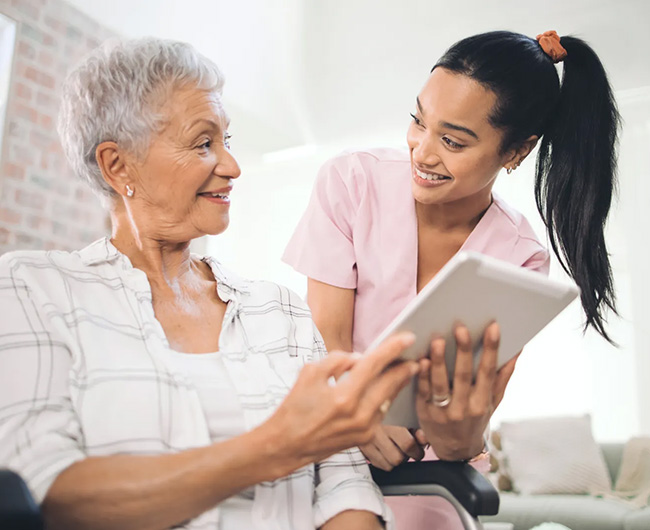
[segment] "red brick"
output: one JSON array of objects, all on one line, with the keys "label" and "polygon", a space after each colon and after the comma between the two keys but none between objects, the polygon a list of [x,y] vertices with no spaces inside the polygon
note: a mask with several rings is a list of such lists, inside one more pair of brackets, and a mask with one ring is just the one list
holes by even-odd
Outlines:
[{"label": "red brick", "polygon": [[64,22],[60,20],[50,16],[46,15],[43,20],[46,26],[52,30],[57,33],[63,33],[66,26]]},{"label": "red brick", "polygon": [[29,121],[32,123],[38,123],[38,112],[30,106],[20,102],[16,102],[10,106],[9,111],[12,115]]},{"label": "red brick", "polygon": [[40,85],[50,89],[54,89],[55,85],[55,79],[50,75],[42,71],[28,65],[24,70],[24,74],[27,79],[31,80]]},{"label": "red brick", "polygon": [[41,107],[48,110],[56,110],[58,107],[58,100],[51,96],[43,92],[39,91],[36,97],[36,103]]},{"label": "red brick", "polygon": [[40,192],[26,191],[27,190],[17,189],[15,193],[15,200],[17,204],[28,208],[39,209],[43,209],[47,202],[47,197],[44,193]]},{"label": "red brick", "polygon": [[31,44],[24,40],[20,40],[16,47],[16,53],[19,57],[23,57],[32,60],[36,58],[36,49]]},{"label": "red brick", "polygon": [[22,215],[18,212],[14,210],[6,208],[0,208],[0,222],[11,225],[19,225],[22,219]]},{"label": "red brick", "polygon": [[43,34],[42,40],[42,44],[51,48],[55,48],[57,43],[56,39],[51,35],[49,34]]},{"label": "red brick", "polygon": [[55,61],[54,57],[52,53],[45,50],[41,50],[38,54],[38,58],[37,61],[39,65],[44,66],[51,69],[55,66]]},{"label": "red brick", "polygon": [[14,95],[18,98],[26,101],[30,101],[32,97],[33,92],[31,88],[20,82],[16,82],[14,85]]},{"label": "red brick", "polygon": [[25,168],[16,164],[7,162],[3,165],[2,172],[2,177],[10,178],[16,180],[24,180],[25,176]]},{"label": "red brick", "polygon": [[12,240],[12,233],[7,229],[3,227],[0,227],[0,245],[8,245]]},{"label": "red brick", "polygon": [[41,127],[47,130],[50,130],[54,128],[54,122],[52,117],[48,115],[40,113],[38,117],[38,122]]}]

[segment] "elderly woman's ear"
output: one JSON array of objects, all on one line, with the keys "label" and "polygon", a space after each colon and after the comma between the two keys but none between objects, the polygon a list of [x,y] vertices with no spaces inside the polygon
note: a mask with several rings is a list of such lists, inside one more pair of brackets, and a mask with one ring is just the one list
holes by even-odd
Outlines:
[{"label": "elderly woman's ear", "polygon": [[124,196],[132,196],[134,188],[133,177],[129,173],[126,158],[124,151],[120,149],[116,143],[111,141],[101,142],[97,147],[95,154],[98,165],[104,179],[117,194]]}]

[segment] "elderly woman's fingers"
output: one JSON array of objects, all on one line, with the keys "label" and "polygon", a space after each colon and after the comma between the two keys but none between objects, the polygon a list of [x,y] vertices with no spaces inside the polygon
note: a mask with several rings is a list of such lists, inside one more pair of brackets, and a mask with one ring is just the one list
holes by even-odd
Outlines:
[{"label": "elderly woman's fingers", "polygon": [[376,411],[381,415],[385,414],[386,410],[382,410],[394,400],[397,395],[406,385],[419,371],[419,365],[413,361],[404,361],[390,367],[378,376],[370,387],[360,401],[360,407],[363,417],[363,412],[368,411],[372,416]]},{"label": "elderly woman's fingers", "polygon": [[471,338],[469,331],[464,325],[458,325],[455,330],[455,335],[457,346],[457,351],[455,365],[453,384],[453,397],[452,401],[461,405],[467,402],[471,390],[473,378],[473,368],[474,362]]},{"label": "elderly woman's fingers", "polygon": [[483,342],[483,349],[477,374],[475,388],[475,394],[478,398],[487,402],[491,402],[497,370],[498,356],[500,337],[500,332],[498,324],[494,322],[487,327],[484,333]]},{"label": "elderly woman's fingers", "polygon": [[354,377],[354,381],[365,387],[371,381],[381,374],[392,363],[398,360],[402,352],[414,343],[415,339],[415,335],[410,332],[400,332],[390,337],[381,344],[374,350],[366,353],[355,365],[352,369],[351,373]]},{"label": "elderly woman's fingers", "polygon": [[336,379],[340,378],[344,373],[351,369],[359,358],[357,355],[334,351],[327,355],[327,357],[320,362],[319,365],[321,367],[323,376],[327,379],[333,377]]}]

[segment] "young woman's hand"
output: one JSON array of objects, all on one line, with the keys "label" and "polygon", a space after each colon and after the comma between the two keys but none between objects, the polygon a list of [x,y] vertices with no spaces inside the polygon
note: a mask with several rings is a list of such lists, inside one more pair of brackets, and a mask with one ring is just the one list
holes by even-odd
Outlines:
[{"label": "young woman's hand", "polygon": [[411,458],[415,460],[421,460],[424,455],[424,450],[421,444],[417,441],[415,437],[407,428],[398,426],[381,425],[376,430],[374,439],[369,443],[359,447],[362,452],[372,465],[386,471],[390,471],[395,467]]},{"label": "young woman's hand", "polygon": [[450,386],[444,357],[445,341],[439,338],[432,341],[429,359],[421,359],[416,408],[424,437],[431,445],[438,457],[443,460],[463,460],[473,458],[483,450],[484,443],[483,436],[492,414],[502,399],[508,382],[514,370],[517,356],[497,371],[497,366],[500,332],[497,324],[493,323],[484,331],[483,350],[475,382],[473,384],[473,353],[469,331],[462,325],[455,330],[457,349],[456,362],[452,390]]},{"label": "young woman's hand", "polygon": [[402,351],[413,343],[414,337],[409,333],[399,333],[388,339],[374,351],[358,356],[337,352],[333,352],[320,362],[307,365],[302,369],[293,388],[266,425],[272,432],[269,441],[278,445],[279,464],[285,464],[284,474],[309,463],[319,461],[344,449],[369,443],[374,438],[376,429],[396,395],[419,370],[418,363],[410,361],[397,362]]}]

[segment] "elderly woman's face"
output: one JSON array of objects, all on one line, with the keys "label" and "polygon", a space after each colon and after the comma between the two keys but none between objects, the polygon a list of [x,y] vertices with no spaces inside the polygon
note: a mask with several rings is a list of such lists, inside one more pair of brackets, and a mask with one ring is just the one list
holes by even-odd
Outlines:
[{"label": "elderly woman's face", "polygon": [[181,242],[207,234],[218,234],[225,230],[229,222],[230,191],[232,187],[232,180],[240,175],[240,168],[227,147],[227,132],[228,122],[219,95],[212,92],[195,88],[184,88],[175,91],[161,108],[166,124],[164,129],[152,137],[149,149],[144,159],[130,164],[134,174],[135,195],[129,202],[131,216],[141,232],[145,230],[150,237]]}]

